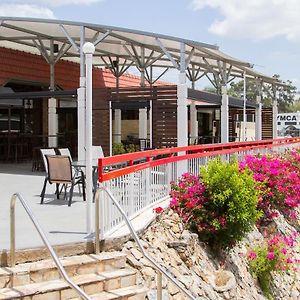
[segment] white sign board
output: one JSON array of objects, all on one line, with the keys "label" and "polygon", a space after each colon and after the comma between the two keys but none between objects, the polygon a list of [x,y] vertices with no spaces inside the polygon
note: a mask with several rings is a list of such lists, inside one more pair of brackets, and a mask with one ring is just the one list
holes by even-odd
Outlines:
[{"label": "white sign board", "polygon": [[282,113],[277,115],[277,124],[278,136],[283,137],[289,137],[300,136],[300,112],[296,112],[298,113]]}]

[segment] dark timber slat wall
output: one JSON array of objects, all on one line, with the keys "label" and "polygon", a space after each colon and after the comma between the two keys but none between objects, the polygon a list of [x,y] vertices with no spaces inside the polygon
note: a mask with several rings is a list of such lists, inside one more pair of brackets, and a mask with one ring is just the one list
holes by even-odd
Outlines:
[{"label": "dark timber slat wall", "polygon": [[158,87],[130,87],[115,89],[117,88],[101,89],[94,90],[94,101],[93,108],[95,111],[93,112],[94,120],[93,129],[94,136],[93,141],[95,145],[102,145],[105,155],[108,155],[109,151],[109,101],[116,103],[117,102],[139,102],[148,103],[152,100],[152,133],[153,147],[158,148],[176,146],[177,144],[177,86],[160,86]]},{"label": "dark timber slat wall", "polygon": [[[264,140],[268,139],[272,139],[273,134],[272,109],[273,108],[263,108],[262,111],[262,139]],[[233,127],[234,129],[236,124],[235,120],[234,115],[239,114],[243,114],[243,110],[239,109],[232,109],[230,110],[229,123],[229,134],[232,135],[233,133]],[[251,109],[247,109],[247,114],[254,114],[255,116],[255,110]]]},{"label": "dark timber slat wall", "polygon": [[110,126],[109,124],[110,120],[109,119],[109,94],[107,88],[101,89],[93,89],[93,145],[101,145],[105,156],[109,156],[109,130]]},{"label": "dark timber slat wall", "polygon": [[[272,108],[263,108],[262,111],[262,139],[264,140],[268,139],[272,139],[273,135],[273,121]],[[247,113],[255,114],[255,110],[251,109],[247,110]]]},{"label": "dark timber slat wall", "polygon": [[262,138],[263,140],[268,139],[272,139],[273,135],[273,121],[272,108],[264,108],[262,112]]},{"label": "dark timber slat wall", "polygon": [[231,140],[234,139],[236,135],[235,130],[234,132],[235,127],[235,123],[236,123],[234,116],[235,116],[236,110],[232,111],[233,110],[229,110],[229,141],[233,141]]},{"label": "dark timber slat wall", "polygon": [[155,99],[152,104],[153,110],[152,115],[152,119],[153,148],[159,148],[177,146],[177,88],[173,86],[167,87],[160,87],[154,91],[156,91]]}]

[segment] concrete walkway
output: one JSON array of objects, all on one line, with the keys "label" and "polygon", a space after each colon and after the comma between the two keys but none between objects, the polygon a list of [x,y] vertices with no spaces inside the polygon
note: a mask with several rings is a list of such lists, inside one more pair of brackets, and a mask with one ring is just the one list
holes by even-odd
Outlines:
[{"label": "concrete walkway", "polygon": [[[0,164],[0,250],[9,249],[9,244],[10,200],[12,195],[16,192],[20,193],[28,203],[46,234],[51,244],[55,245],[76,242],[81,242],[86,241],[89,237],[86,233],[85,217],[86,211],[85,209],[86,205],[79,193],[77,187],[74,188],[74,194],[72,206],[68,207],[66,201],[62,199],[57,200],[54,195],[55,185],[47,185],[44,205],[40,205],[40,193],[43,185],[44,177],[44,173],[40,172],[31,172],[29,164]],[[16,237],[17,249],[42,246],[41,240],[21,204],[17,203],[16,208]]]},{"label": "concrete walkway", "polygon": [[[57,200],[54,195],[55,187],[51,185],[47,184],[47,189],[43,206],[40,203],[40,193],[43,185],[44,177],[44,173],[40,172],[31,172],[31,164],[0,164],[0,251],[9,249],[10,238],[9,234],[10,210],[10,200],[12,195],[18,191],[28,203],[34,214],[52,245],[61,245],[84,242],[92,239],[95,236],[86,234],[86,225],[85,221],[86,215],[86,204],[83,200],[78,191],[78,187],[74,187],[73,203],[69,208],[66,201],[62,199]],[[16,209],[16,249],[36,248],[44,245],[41,240],[21,204],[17,202]],[[150,223],[156,217],[151,208],[136,217],[132,222],[134,226],[135,230],[139,231]],[[123,226],[110,235],[109,239],[114,239],[126,236],[130,233],[127,226]],[[159,206],[166,206],[169,201],[165,201]]]}]

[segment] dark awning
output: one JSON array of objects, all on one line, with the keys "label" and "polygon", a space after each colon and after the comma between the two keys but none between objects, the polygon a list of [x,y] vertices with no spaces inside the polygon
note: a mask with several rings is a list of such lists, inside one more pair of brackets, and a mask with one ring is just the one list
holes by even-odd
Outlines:
[{"label": "dark awning", "polygon": [[11,106],[18,107],[23,106],[23,100],[15,95],[14,91],[9,87],[5,87],[1,86],[0,89],[0,106]]},{"label": "dark awning", "polygon": [[[22,101],[22,99],[44,98],[49,98],[54,97],[52,98],[67,97],[77,97],[77,90],[68,90],[48,91],[27,92],[16,92],[15,94],[11,88],[5,87],[0,87],[0,101],[3,100],[9,100],[8,104],[12,106],[13,101],[11,100],[17,100],[15,99]],[[3,89],[3,92],[1,92],[1,89]]]},{"label": "dark awning", "polygon": [[[221,105],[221,102],[222,96],[218,94],[192,89],[188,89],[188,99],[193,100],[203,101],[208,103],[213,104]],[[243,99],[238,98],[229,96],[229,106],[232,107],[239,108],[243,108],[244,103]],[[246,103],[246,107],[249,108],[256,108],[258,104],[248,101]]]}]

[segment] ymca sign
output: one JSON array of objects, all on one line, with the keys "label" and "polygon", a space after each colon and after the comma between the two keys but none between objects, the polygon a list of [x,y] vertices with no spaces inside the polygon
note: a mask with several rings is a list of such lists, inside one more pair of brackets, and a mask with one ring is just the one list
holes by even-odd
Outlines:
[{"label": "ymca sign", "polygon": [[297,121],[296,115],[278,115],[277,118],[278,121]]}]

